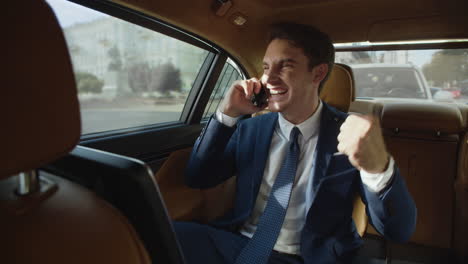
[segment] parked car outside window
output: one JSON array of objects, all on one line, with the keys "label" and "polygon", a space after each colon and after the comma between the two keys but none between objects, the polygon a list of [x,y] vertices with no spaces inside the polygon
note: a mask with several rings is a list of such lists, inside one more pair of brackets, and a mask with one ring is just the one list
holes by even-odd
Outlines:
[{"label": "parked car outside window", "polygon": [[[336,62],[347,64],[352,67],[355,76],[357,97],[378,98],[397,98],[405,100],[418,100],[468,103],[468,49],[461,49],[391,50],[351,51],[339,51],[340,48],[353,47],[359,47],[360,43],[350,43],[353,45],[345,44],[337,44]],[[403,42],[398,44],[403,46]]]}]

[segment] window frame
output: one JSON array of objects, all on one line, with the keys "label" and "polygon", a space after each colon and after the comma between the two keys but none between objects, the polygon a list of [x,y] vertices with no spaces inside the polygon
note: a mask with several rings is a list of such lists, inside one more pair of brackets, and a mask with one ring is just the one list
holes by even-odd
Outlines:
[{"label": "window frame", "polygon": [[[224,78],[227,70],[228,70],[227,66],[232,68],[232,71],[228,80],[229,81],[230,81],[232,76],[235,72],[239,74],[241,78],[241,79],[245,79],[246,77],[244,73],[239,67],[235,61],[234,61],[230,58],[228,58],[224,64],[221,72],[219,76],[216,81],[215,86],[213,91],[210,95],[208,102],[203,112],[203,115],[201,121],[202,123],[206,123],[209,119],[212,114],[208,115],[206,115],[208,110],[212,107],[213,100],[217,100],[214,96],[218,93],[219,89],[221,89],[221,83],[217,83]],[[227,91],[228,87],[224,86],[223,88],[224,92],[221,96],[224,98],[225,92]],[[211,99],[211,95],[213,95],[213,99],[212,97]]]},{"label": "window frame", "polygon": [[169,24],[157,18],[150,16],[138,11],[128,8],[116,3],[105,0],[67,0],[68,1],[92,9],[128,22],[168,36],[188,43],[190,44],[214,53],[219,52],[219,48],[197,35],[189,33],[175,26]]},{"label": "window frame", "polygon": [[208,55],[202,65],[187,98],[179,119],[178,121],[151,124],[98,132],[81,135],[80,144],[93,147],[110,144],[104,142],[114,142],[119,140],[124,137],[129,138],[140,137],[146,133],[152,134],[156,133],[158,134],[165,130],[172,131],[194,125],[203,125],[202,119],[204,110],[213,91],[215,84],[228,57],[235,62],[237,66],[244,76],[248,76],[243,66],[239,64],[237,59],[229,55],[225,50],[205,39],[199,36],[167,23],[159,19],[140,12],[109,1],[101,0],[68,0],[68,1],[94,10],[165,35],[172,38],[185,42],[208,51]]},{"label": "window frame", "polygon": [[[357,46],[345,46],[347,47],[341,46],[335,47],[335,52],[341,52],[364,51],[371,51],[394,50],[414,50],[437,49],[464,49],[468,48],[468,41],[458,41],[454,40],[454,42],[425,43],[419,43],[397,44],[393,44],[379,45],[379,43],[370,43],[369,45]],[[338,45],[344,43],[334,43]]]}]

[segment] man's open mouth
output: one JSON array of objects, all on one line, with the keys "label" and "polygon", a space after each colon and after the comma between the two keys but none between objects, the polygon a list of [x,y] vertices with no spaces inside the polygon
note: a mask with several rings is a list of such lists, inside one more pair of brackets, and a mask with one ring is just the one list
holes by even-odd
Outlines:
[{"label": "man's open mouth", "polygon": [[278,95],[283,94],[287,92],[287,90],[280,89],[276,89],[274,90],[270,90],[270,94],[273,95]]}]

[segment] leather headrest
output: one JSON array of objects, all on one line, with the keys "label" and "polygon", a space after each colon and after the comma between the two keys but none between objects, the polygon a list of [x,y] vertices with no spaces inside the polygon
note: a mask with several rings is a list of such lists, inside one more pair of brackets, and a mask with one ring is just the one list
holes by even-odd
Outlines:
[{"label": "leather headrest", "polygon": [[323,101],[336,108],[344,112],[348,112],[351,102],[355,100],[355,96],[354,79],[351,68],[345,64],[336,63],[332,70],[331,74],[323,87],[321,92],[320,97]]},{"label": "leather headrest", "polygon": [[455,106],[438,104],[410,103],[388,103],[383,106],[381,119],[383,128],[404,130],[409,131],[429,131],[453,134],[461,132],[463,128],[462,121],[462,116],[459,109]]},{"label": "leather headrest", "polygon": [[77,143],[81,134],[79,104],[70,58],[62,31],[53,12],[45,1],[5,1],[7,12],[3,13],[6,17],[3,34],[7,44],[4,50],[6,58],[4,80],[0,106],[0,112],[3,116],[0,137],[3,141],[0,156],[2,163],[0,170],[0,179],[25,171],[37,168],[69,152]]}]

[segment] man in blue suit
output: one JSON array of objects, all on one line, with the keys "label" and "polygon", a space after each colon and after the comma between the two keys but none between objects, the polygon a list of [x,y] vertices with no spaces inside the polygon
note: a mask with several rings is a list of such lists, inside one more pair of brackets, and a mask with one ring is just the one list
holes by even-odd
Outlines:
[{"label": "man in blue suit", "polygon": [[[260,80],[255,78],[235,82],[227,93],[216,114],[208,123],[195,145],[187,168],[186,179],[188,185],[195,188],[211,188],[233,176],[237,176],[235,204],[230,212],[210,225],[203,225],[195,223],[175,223],[176,232],[188,263],[348,263],[362,243],[352,219],[353,196],[358,192],[365,203],[370,222],[385,238],[399,242],[407,241],[415,228],[416,218],[416,207],[394,162],[386,149],[378,120],[370,117],[345,114],[319,100],[319,91],[328,77],[334,62],[334,49],[331,41],[327,35],[310,26],[288,23],[273,25],[263,63],[264,73]],[[269,114],[240,121],[239,117],[263,110],[251,104],[251,96],[261,90],[263,85],[267,89]]]}]

